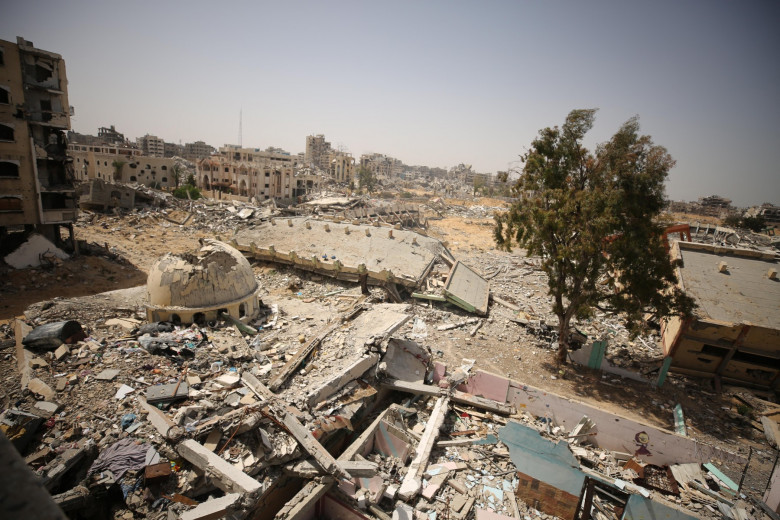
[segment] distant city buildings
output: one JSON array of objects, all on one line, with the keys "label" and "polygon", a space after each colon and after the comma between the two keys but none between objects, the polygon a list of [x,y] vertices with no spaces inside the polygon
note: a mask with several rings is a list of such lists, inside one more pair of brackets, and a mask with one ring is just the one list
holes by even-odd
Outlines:
[{"label": "distant city buildings", "polygon": [[399,160],[389,156],[377,153],[360,155],[360,168],[366,168],[372,172],[378,180],[382,180],[396,177],[400,177],[403,170],[403,163]]},{"label": "distant city buildings", "polygon": [[136,146],[142,151],[144,155],[155,157],[165,157],[165,143],[163,139],[161,139],[153,135],[147,134],[144,136],[136,139]]},{"label": "distant city buildings", "polygon": [[73,240],[73,226],[77,212],[72,158],[68,154],[66,135],[70,127],[71,108],[68,102],[68,85],[64,60],[61,55],[34,47],[33,43],[18,36],[16,43],[0,39],[0,241],[14,228],[23,226],[26,231],[36,230],[56,243],[60,242],[60,226],[67,227]]},{"label": "distant city buildings", "polygon": [[740,213],[739,209],[731,205],[732,200],[716,195],[699,198],[697,202],[670,201],[668,208],[669,211],[715,217],[723,219],[730,215]]},{"label": "distant city buildings", "polygon": [[214,147],[207,144],[203,141],[198,141],[191,143],[187,143],[183,146],[182,157],[190,161],[196,161],[203,158],[208,157],[215,151]]}]

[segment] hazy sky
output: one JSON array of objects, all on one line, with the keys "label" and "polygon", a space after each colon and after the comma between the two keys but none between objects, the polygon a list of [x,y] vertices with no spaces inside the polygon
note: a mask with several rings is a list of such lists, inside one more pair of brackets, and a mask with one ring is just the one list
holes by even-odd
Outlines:
[{"label": "hazy sky", "polygon": [[587,144],[605,141],[626,119],[639,114],[642,128],[677,159],[666,190],[670,198],[688,200],[711,194],[727,196],[740,206],[780,201],[778,166],[780,155],[780,1],[731,1],[457,1],[175,2],[169,1],[97,2],[9,0],[0,19],[0,40],[24,36],[38,47],[62,54],[66,61],[74,131],[96,134],[98,127],[113,124],[130,139],[150,132],[171,142],[205,141],[215,146],[238,142],[239,112],[243,110],[243,146],[263,148],[276,145],[294,153],[303,151],[307,134],[324,133],[331,143],[356,155],[378,151],[412,164],[448,167],[464,162],[485,173],[514,166],[540,128],[561,124],[570,109],[598,107],[600,112]]}]

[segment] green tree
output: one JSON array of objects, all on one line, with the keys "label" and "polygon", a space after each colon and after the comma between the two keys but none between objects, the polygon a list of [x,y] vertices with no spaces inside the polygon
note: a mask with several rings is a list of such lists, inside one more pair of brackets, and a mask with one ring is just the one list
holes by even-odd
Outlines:
[{"label": "green tree", "polygon": [[486,183],[484,177],[475,175],[473,179],[473,197],[485,191]]},{"label": "green tree", "polygon": [[172,175],[173,175],[175,188],[179,187],[181,180],[181,176],[185,170],[183,166],[178,163],[174,163],[171,169]]},{"label": "green tree", "polygon": [[114,168],[113,177],[114,182],[121,182],[122,178],[122,174],[123,168],[126,163],[125,161],[119,159],[112,161],[112,167]]},{"label": "green tree", "polygon": [[192,186],[196,186],[196,182],[195,177],[193,173],[190,173],[187,177],[186,184]]},{"label": "green tree", "polygon": [[188,199],[195,200],[203,197],[198,188],[191,184],[187,183],[174,190],[173,193],[174,197],[182,199]]},{"label": "green tree", "polygon": [[574,110],[567,116],[564,126],[542,129],[523,158],[523,171],[513,190],[518,199],[508,212],[496,215],[495,239],[499,246],[509,250],[514,242],[542,258],[542,269],[547,273],[549,292],[553,299],[553,311],[558,318],[558,361],[565,364],[570,338],[571,318],[588,318],[597,310],[624,315],[629,330],[635,334],[641,330],[644,314],[648,312],[658,318],[680,313],[690,315],[694,302],[678,288],[674,262],[666,252],[662,236],[663,226],[655,220],[665,206],[664,183],[675,162],[664,147],[654,145],[649,136],[640,136],[638,118],[629,119],[609,141],[598,146],[593,153],[582,146],[582,140],[593,124],[596,110]]},{"label": "green tree", "polygon": [[747,216],[742,219],[741,226],[754,232],[759,233],[763,231],[766,227],[766,221],[764,217],[760,215],[755,216]]},{"label": "green tree", "polygon": [[369,193],[373,191],[376,185],[377,181],[376,177],[373,171],[368,168],[364,166],[361,166],[358,171],[358,180],[360,189],[364,189]]}]

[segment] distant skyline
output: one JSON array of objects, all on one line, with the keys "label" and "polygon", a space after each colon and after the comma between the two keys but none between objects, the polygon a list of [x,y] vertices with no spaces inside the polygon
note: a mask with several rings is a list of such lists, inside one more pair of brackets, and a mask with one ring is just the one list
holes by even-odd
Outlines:
[{"label": "distant skyline", "polygon": [[622,2],[618,1],[368,2],[352,1],[310,2],[63,2],[11,0],[0,17],[0,39],[14,42],[19,35],[45,50],[61,54],[66,61],[70,104],[76,108],[71,127],[77,132],[96,134],[98,127],[113,125],[130,139],[149,133],[175,143],[202,140],[212,145],[238,144],[239,112],[243,112],[243,146],[260,148],[279,147],[294,153],[304,151],[306,135],[323,133],[335,148],[343,147],[357,157],[374,151],[396,157],[408,164],[448,168],[464,162],[480,172],[495,172],[516,166],[540,128],[562,124],[570,109],[599,108],[595,125],[585,143],[590,147],[609,138],[629,118],[638,114],[643,132],[668,149],[677,162],[667,182],[667,196],[674,200],[692,200],[715,194],[730,198],[737,207],[780,202],[780,60],[779,1],[686,1]]}]

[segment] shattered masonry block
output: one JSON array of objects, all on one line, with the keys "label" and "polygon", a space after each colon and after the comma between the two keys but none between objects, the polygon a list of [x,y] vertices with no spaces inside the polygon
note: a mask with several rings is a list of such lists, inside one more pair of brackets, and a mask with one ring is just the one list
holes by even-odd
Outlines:
[{"label": "shattered masonry block", "polygon": [[177,450],[179,454],[191,463],[208,474],[212,482],[219,488],[228,493],[238,493],[259,494],[263,486],[256,480],[234,466],[193,439],[186,439],[177,445]]}]

